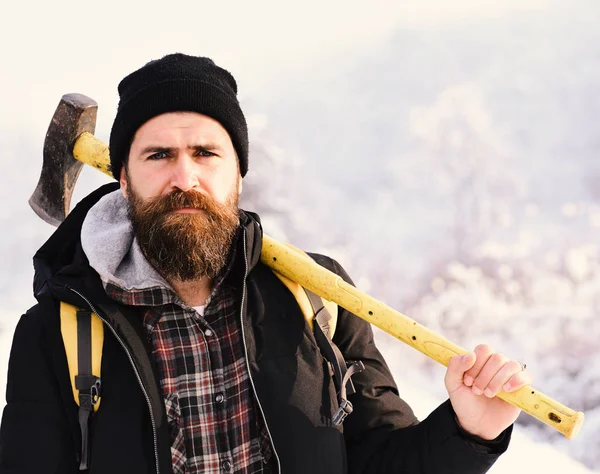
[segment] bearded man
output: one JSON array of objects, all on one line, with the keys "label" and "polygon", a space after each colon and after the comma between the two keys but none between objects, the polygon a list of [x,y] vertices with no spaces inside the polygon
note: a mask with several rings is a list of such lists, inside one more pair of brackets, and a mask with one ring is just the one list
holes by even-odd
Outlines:
[{"label": "bearded man", "polygon": [[[207,58],[175,54],[150,62],[128,76],[119,84],[120,101],[110,138],[111,168],[118,183],[103,186],[82,200],[34,257],[36,306],[23,315],[16,329],[9,366],[7,397],[0,434],[0,473],[75,473],[81,468],[91,473],[234,473],[341,474],[345,473],[484,474],[508,446],[512,425],[520,410],[495,397],[501,390],[513,391],[532,381],[518,364],[482,345],[472,353],[452,359],[444,381],[450,398],[420,423],[399,395],[393,379],[375,343],[368,323],[340,308],[333,342],[346,361],[360,361],[365,368],[352,376],[354,392],[348,399],[355,409],[341,424],[333,418],[340,408],[327,357],[321,351],[292,294],[260,260],[262,229],[257,215],[238,209],[238,198],[248,166],[248,132],[233,76]],[[102,405],[89,422],[79,420],[60,328],[60,301],[97,314],[105,324],[101,382]],[[326,256],[312,255],[317,262],[351,281],[339,264]]]}]

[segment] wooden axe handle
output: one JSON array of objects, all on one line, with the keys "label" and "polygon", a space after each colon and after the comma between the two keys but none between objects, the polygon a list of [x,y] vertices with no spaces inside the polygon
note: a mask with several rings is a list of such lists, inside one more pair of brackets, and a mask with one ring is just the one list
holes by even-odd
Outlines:
[{"label": "wooden axe handle", "polygon": [[[447,367],[452,356],[469,353],[468,351],[444,338],[344,281],[341,277],[319,265],[310,258],[298,253],[267,235],[263,235],[261,261],[277,272],[293,280],[322,297],[337,304],[421,352]],[[584,420],[584,413],[572,410],[529,386],[525,386],[517,391],[509,393],[501,392],[498,397],[520,408],[525,412],[557,430],[570,439],[576,436]]]},{"label": "wooden axe handle", "polygon": [[[349,284],[336,274],[320,266],[309,257],[295,251],[267,235],[263,235],[263,241],[261,258],[262,262],[277,272],[307,288],[322,297],[337,304],[447,367],[452,356],[469,353],[468,351],[449,341],[404,315]],[[570,439],[576,436],[580,429],[584,419],[584,413],[574,411],[531,387],[527,386],[511,393],[501,392],[498,397],[520,408],[525,412],[557,430]],[[84,132],[75,142],[73,152],[75,158],[98,169],[111,177],[108,147],[90,133]]]}]

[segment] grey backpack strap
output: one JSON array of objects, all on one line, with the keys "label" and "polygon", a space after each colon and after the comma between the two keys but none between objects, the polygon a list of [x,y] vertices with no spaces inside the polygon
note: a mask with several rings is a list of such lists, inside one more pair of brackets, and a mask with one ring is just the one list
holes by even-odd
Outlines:
[{"label": "grey backpack strap", "polygon": [[346,417],[352,412],[353,408],[351,402],[347,399],[349,395],[355,393],[355,389],[351,379],[352,375],[365,369],[362,361],[358,361],[347,364],[340,350],[331,339],[330,334],[330,323],[332,316],[323,303],[322,299],[317,295],[309,290],[304,288],[310,302],[315,315],[314,334],[316,342],[322,354],[329,363],[332,369],[334,382],[337,394],[339,407],[333,417],[332,422],[336,425],[341,425]]}]

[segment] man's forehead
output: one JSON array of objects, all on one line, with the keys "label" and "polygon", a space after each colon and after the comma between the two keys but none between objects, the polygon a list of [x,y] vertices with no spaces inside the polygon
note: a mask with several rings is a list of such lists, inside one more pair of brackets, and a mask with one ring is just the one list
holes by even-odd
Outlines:
[{"label": "man's forehead", "polygon": [[195,112],[170,112],[156,116],[146,122],[136,131],[133,141],[172,141],[183,136],[200,143],[186,143],[187,146],[201,145],[202,143],[207,141],[223,145],[223,142],[231,142],[229,135],[225,128],[216,120],[211,117]]}]

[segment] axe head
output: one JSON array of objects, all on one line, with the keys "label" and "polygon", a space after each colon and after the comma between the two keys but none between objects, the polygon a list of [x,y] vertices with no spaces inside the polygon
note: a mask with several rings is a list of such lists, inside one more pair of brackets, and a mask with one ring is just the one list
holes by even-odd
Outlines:
[{"label": "axe head", "polygon": [[68,94],[63,96],[58,106],[48,129],[44,144],[42,172],[37,186],[28,203],[40,218],[51,224],[57,226],[64,220],[69,211],[71,199],[74,187],[82,167],[83,163],[75,159],[73,155],[73,146],[78,136],[83,132],[94,134],[97,114],[97,102],[81,94]]}]

